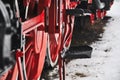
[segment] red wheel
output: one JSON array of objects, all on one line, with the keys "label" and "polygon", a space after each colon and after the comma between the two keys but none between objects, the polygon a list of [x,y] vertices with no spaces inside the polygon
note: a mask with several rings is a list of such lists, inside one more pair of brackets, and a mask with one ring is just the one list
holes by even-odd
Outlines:
[{"label": "red wheel", "polygon": [[[59,10],[64,13],[60,13],[58,12],[58,16],[59,16],[63,19],[59,20],[59,18],[58,21],[60,21],[61,24],[59,25],[60,27],[60,32],[58,33],[52,32],[54,33],[48,33],[48,45],[47,54],[48,55],[47,58],[48,67],[50,64],[53,68],[57,63],[58,61],[58,57],[61,50],[62,52],[63,48],[67,48],[67,50],[70,46],[71,41],[72,37],[73,28],[74,18],[73,18],[70,16],[66,16],[65,11],[66,9],[64,1],[60,1],[62,2],[58,2],[61,4],[63,8],[61,11],[60,7],[58,10]],[[51,6],[50,10],[53,9],[55,8],[52,6]],[[56,24],[54,22],[50,24]],[[49,17],[52,18],[54,17]],[[51,29],[50,31],[52,31]]]},{"label": "red wheel", "polygon": [[66,30],[65,33],[66,31],[65,37],[66,35],[65,40],[64,47],[69,48],[71,43],[73,31],[74,19],[74,17],[68,16],[68,20],[69,20],[71,21],[67,22],[66,26]]},{"label": "red wheel", "polygon": [[64,8],[65,10],[64,11],[63,18],[63,22],[65,22],[64,34],[63,39],[64,37],[63,45],[63,49],[64,47],[65,51],[69,49],[71,43],[73,31],[74,23],[74,16],[67,15],[65,11],[66,11],[66,9],[71,9],[70,3],[69,0],[68,1],[66,4],[66,6],[64,1],[63,4],[65,5]]},{"label": "red wheel", "polygon": [[58,57],[61,43],[61,34],[57,33],[53,34],[52,33],[48,34],[48,46],[47,53],[48,57],[47,55],[48,59],[47,57],[48,60],[47,60],[49,64],[48,66],[54,67],[57,63],[58,61]]},{"label": "red wheel", "polygon": [[[22,67],[18,65],[19,64],[21,65],[22,64],[24,65],[24,71],[26,75],[25,74],[25,79],[30,80],[39,80],[41,76],[44,64],[46,52],[46,49],[47,45],[46,47],[47,41],[47,34],[43,31],[39,31],[37,28],[32,31],[26,34],[25,35],[25,47],[23,49],[23,54],[24,52],[23,59],[22,63],[21,62],[19,63],[16,62],[15,66],[7,73],[6,72],[5,77],[2,78],[5,78],[7,80],[14,80],[20,78],[20,80],[21,80],[21,77],[18,75],[20,74],[19,72],[21,71],[23,73]],[[19,71],[18,67],[19,67],[22,69]],[[20,57],[19,58],[20,60]]]},{"label": "red wheel", "polygon": [[74,28],[73,24],[74,26],[74,17],[70,16],[67,16],[67,20],[65,30],[64,40],[63,44],[63,48],[67,50],[69,49],[71,43],[73,31],[73,26]]},{"label": "red wheel", "polygon": [[38,31],[38,29],[33,30],[35,31],[30,32],[30,33],[25,35],[26,42],[25,49],[25,58],[24,56],[25,60],[25,67],[28,80],[34,79],[35,80],[39,79],[39,78],[41,75],[43,69],[45,58],[46,52],[46,48],[47,36],[45,32],[43,31]]}]

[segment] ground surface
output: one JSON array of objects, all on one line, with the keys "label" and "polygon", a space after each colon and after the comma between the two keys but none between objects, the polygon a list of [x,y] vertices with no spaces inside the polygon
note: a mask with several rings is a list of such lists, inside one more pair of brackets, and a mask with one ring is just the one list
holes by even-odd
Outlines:
[{"label": "ground surface", "polygon": [[[74,41],[76,40],[73,40],[72,45],[73,46],[80,44],[80,45],[89,44],[92,48],[93,46],[92,58],[88,59],[78,59],[69,61],[66,65],[66,80],[120,80],[120,11],[119,7],[120,5],[120,1],[118,0],[116,0],[114,3],[114,4],[111,9],[108,13],[106,18],[102,21],[101,20],[98,24],[92,25],[94,26],[90,29],[85,30],[81,32],[79,36],[77,36],[77,42]],[[59,80],[58,75],[58,68],[56,67],[55,69],[49,72],[50,71],[46,70],[48,74],[46,76],[45,80]],[[74,35],[73,38],[76,37]]]}]

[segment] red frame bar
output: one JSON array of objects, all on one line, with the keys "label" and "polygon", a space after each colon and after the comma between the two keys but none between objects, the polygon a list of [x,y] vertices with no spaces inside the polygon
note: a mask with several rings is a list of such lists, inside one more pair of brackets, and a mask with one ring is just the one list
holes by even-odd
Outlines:
[{"label": "red frame bar", "polygon": [[41,14],[35,17],[28,20],[24,22],[22,22],[22,33],[24,34],[30,32],[30,31],[36,29],[34,28],[40,27],[42,31],[43,30],[45,29],[44,24],[44,10]]}]

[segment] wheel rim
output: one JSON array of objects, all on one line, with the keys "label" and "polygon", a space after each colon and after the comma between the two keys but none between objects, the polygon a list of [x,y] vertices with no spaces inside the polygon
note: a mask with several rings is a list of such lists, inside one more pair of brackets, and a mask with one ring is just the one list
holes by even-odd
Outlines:
[{"label": "wheel rim", "polygon": [[[74,23],[74,16],[68,15],[67,16],[66,11],[63,15],[64,19],[63,18],[63,22],[65,22],[65,26],[64,30],[65,28],[63,39],[63,48],[66,52],[69,48],[71,43],[73,31]],[[73,8],[69,5],[69,6],[64,3],[62,4],[66,5],[64,7],[65,11],[66,9],[70,9]],[[69,1],[67,2],[69,3]]]},{"label": "wheel rim", "polygon": [[43,31],[38,31],[36,28],[34,31],[29,33],[29,35],[28,33],[26,37],[25,35],[26,39],[25,52],[25,62],[26,72],[28,80],[30,79],[34,79],[37,80],[41,75],[43,69],[45,58],[46,53],[45,55],[46,51],[46,45],[47,37],[45,32]]},{"label": "wheel rim", "polygon": [[53,67],[57,64],[58,60],[59,51],[61,42],[61,35],[57,33],[55,34],[49,34],[48,37],[48,53],[47,51],[50,63],[51,66]]},{"label": "wheel rim", "polygon": [[69,21],[70,19],[70,22],[68,22],[67,21],[65,30],[64,41],[63,48],[69,49],[71,43],[73,31],[74,19],[74,17],[68,16],[66,17],[68,17],[67,20]]},{"label": "wheel rim", "polygon": [[34,39],[34,43],[35,47],[34,46],[35,50],[35,53],[38,54],[39,54],[40,50],[41,52],[42,45],[39,44],[42,44],[43,40],[42,38],[44,35],[45,34],[41,31],[37,31],[37,29],[35,29],[35,34],[33,35],[35,35]]}]

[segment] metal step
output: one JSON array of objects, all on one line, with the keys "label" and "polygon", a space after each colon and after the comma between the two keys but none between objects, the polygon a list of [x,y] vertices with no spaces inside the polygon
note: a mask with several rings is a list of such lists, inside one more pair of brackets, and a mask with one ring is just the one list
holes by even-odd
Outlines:
[{"label": "metal step", "polygon": [[77,9],[68,9],[66,10],[66,14],[69,15],[80,16],[84,16],[92,14],[91,13],[91,11],[87,9],[75,8]]},{"label": "metal step", "polygon": [[70,48],[65,54],[64,59],[71,59],[84,58],[91,58],[92,48],[92,47],[85,45],[86,46],[82,46],[70,47]]}]

